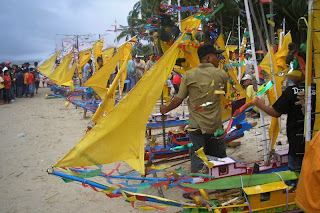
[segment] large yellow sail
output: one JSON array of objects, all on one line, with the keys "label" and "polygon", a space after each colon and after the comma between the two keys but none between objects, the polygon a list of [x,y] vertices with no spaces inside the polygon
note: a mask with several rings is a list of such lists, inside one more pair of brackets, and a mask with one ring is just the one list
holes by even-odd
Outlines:
[{"label": "large yellow sail", "polygon": [[122,45],[118,50],[118,52],[101,68],[91,77],[84,83],[84,87],[85,86],[91,87],[101,98],[104,98],[107,93],[107,88],[108,80],[110,76],[115,70],[119,61],[121,60],[124,50],[124,46]]},{"label": "large yellow sail", "polygon": [[53,72],[48,75],[48,78],[53,82],[57,84],[58,80],[59,82],[63,76],[68,72],[68,68],[70,63],[72,59],[72,58],[71,54],[69,54],[64,57],[62,62]]},{"label": "large yellow sail", "polygon": [[95,65],[96,71],[98,66],[97,62],[97,58],[100,57],[101,57],[102,53],[103,44],[104,40],[102,37],[100,40],[96,42],[97,43],[93,46],[93,50],[94,58]]},{"label": "large yellow sail", "polygon": [[105,116],[109,113],[114,106],[115,104],[115,100],[116,90],[119,85],[119,81],[121,77],[125,74],[128,61],[132,58],[130,53],[133,46],[134,45],[130,43],[126,43],[124,46],[124,52],[123,56],[125,57],[125,60],[112,83],[109,89],[108,90],[106,97],[103,97],[104,99],[103,103],[101,104],[95,113],[92,119],[93,122],[97,123]]},{"label": "large yellow sail", "polygon": [[82,51],[79,53],[79,68],[82,68],[88,61],[91,57],[91,49],[86,50]]},{"label": "large yellow sail", "polygon": [[179,51],[177,47],[183,36],[183,34],[158,62],[151,68],[149,72],[145,74],[135,87],[111,110],[108,115],[101,120],[67,155],[56,163],[55,167],[66,167],[92,165],[100,165],[124,160],[134,169],[144,174],[144,158],[145,136],[145,129],[150,115],[156,103],[160,96],[164,84],[171,72],[175,63]]},{"label": "large yellow sail", "polygon": [[73,76],[75,72],[75,70],[77,67],[77,60],[70,69],[65,74],[60,80],[60,81],[57,82],[57,85],[62,85],[70,87],[70,88],[73,92],[74,88],[74,83],[72,79]]},{"label": "large yellow sail", "polygon": [[53,55],[53,56],[38,67],[37,66],[37,70],[44,74],[46,76],[48,76],[51,72],[55,63],[56,58],[59,53],[58,51],[57,53]]},{"label": "large yellow sail", "polygon": [[103,60],[103,64],[106,64],[108,60],[109,61],[112,57],[115,49],[116,48],[112,47],[108,49],[106,49],[106,50],[102,52],[101,56]]}]

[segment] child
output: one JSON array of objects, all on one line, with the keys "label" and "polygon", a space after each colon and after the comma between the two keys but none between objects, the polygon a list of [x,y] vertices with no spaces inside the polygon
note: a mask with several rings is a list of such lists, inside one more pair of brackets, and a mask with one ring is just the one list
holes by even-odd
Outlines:
[{"label": "child", "polygon": [[[300,171],[305,150],[304,127],[304,110],[301,105],[297,105],[298,99],[298,92],[304,91],[305,86],[304,83],[304,76],[301,70],[291,70],[287,75],[290,80],[295,84],[286,88],[286,89],[272,107],[266,106],[263,99],[258,100],[256,106],[265,112],[270,116],[278,118],[283,114],[287,114],[287,122],[286,126],[287,132],[287,136],[289,144],[288,163],[288,169],[292,171]],[[311,99],[312,109],[314,113],[316,96],[315,85],[312,85],[311,93],[312,97]],[[314,114],[312,114],[312,122],[311,126],[313,127],[314,121]]]},{"label": "child", "polygon": [[0,73],[0,105],[2,105],[4,90],[4,78],[3,80],[4,77],[2,71]]},{"label": "child", "polygon": [[9,71],[7,69],[4,74],[5,74],[4,79],[4,103],[8,103],[8,104],[12,102],[10,102],[11,100],[11,79],[9,75]]},{"label": "child", "polygon": [[30,97],[31,99],[34,95],[35,85],[34,79],[34,75],[33,72],[30,72],[28,76],[29,89]]}]

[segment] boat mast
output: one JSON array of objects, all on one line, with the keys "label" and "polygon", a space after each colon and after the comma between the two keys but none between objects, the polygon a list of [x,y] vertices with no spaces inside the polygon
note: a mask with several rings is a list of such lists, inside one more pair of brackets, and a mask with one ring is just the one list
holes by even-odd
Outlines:
[{"label": "boat mast", "polygon": [[305,97],[306,95],[305,102],[305,114],[304,125],[305,145],[305,149],[307,149],[308,145],[310,142],[312,137],[311,124],[311,89],[312,61],[312,40],[311,40],[313,28],[313,6],[314,0],[309,0],[308,3],[308,23],[307,30],[308,28],[307,35],[307,43],[306,60],[305,81]]},{"label": "boat mast", "polygon": [[[257,64],[255,49],[254,38],[253,34],[252,25],[250,14],[249,6],[248,4],[248,0],[244,0],[247,19],[249,29],[250,39],[251,48],[252,54],[252,59],[254,62],[254,67],[256,78],[257,84],[258,82],[258,87],[260,87],[260,82]],[[261,109],[260,112],[260,118],[261,123],[262,135],[264,146],[264,158],[265,164],[268,160],[268,158],[267,147],[268,141],[266,137],[266,132],[264,119],[264,115]],[[261,94],[257,97],[261,98]]]}]

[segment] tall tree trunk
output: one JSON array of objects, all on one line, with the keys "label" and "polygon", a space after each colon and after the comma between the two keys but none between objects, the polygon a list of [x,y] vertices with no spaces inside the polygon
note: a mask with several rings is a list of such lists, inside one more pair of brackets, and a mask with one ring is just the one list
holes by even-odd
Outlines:
[{"label": "tall tree trunk", "polygon": [[255,12],[252,2],[252,0],[249,0],[249,5],[251,14],[254,21],[259,39],[260,45],[264,53],[265,56],[267,52],[264,44],[264,41],[260,27],[256,18]]}]

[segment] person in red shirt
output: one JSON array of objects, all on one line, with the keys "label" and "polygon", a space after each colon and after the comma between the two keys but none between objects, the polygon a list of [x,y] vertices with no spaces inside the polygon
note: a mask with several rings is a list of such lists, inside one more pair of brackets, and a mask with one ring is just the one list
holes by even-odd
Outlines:
[{"label": "person in red shirt", "polygon": [[3,73],[5,74],[4,79],[4,103],[8,103],[8,104],[12,102],[10,102],[11,100],[11,79],[9,75],[9,71],[7,70]]},{"label": "person in red shirt", "polygon": [[34,95],[35,85],[34,76],[33,72],[31,72],[28,74],[28,78],[29,88],[30,97],[31,99]]},{"label": "person in red shirt", "polygon": [[176,94],[178,94],[181,81],[181,75],[180,74],[176,74],[173,78],[173,84],[175,91]]}]

